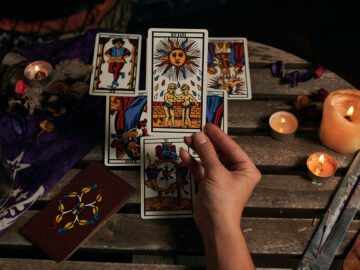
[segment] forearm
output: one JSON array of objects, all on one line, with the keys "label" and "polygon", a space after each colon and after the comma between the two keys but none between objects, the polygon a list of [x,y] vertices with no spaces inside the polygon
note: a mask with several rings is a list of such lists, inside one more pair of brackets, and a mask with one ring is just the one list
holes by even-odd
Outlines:
[{"label": "forearm", "polygon": [[240,228],[235,230],[229,230],[220,232],[216,232],[215,234],[208,237],[203,237],[204,239],[206,262],[207,270],[251,270],[255,269],[254,265],[253,263],[243,235]]}]

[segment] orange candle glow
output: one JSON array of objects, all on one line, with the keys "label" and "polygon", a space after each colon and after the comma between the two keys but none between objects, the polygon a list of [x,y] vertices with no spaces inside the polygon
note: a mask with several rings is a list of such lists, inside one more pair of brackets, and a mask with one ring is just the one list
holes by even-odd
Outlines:
[{"label": "orange candle glow", "polygon": [[284,140],[285,140],[291,137],[293,137],[298,127],[298,122],[296,116],[288,112],[284,111],[280,111],[271,115],[269,122],[272,131],[272,135],[275,139]]},{"label": "orange candle glow", "polygon": [[338,91],[331,92],[325,101],[324,105],[322,122],[319,131],[319,136],[324,145],[340,153],[353,153],[360,149],[360,90],[336,90]]},{"label": "orange candle glow", "polygon": [[333,157],[326,153],[318,152],[314,152],[316,153],[311,154],[307,160],[307,168],[308,168],[311,179],[316,180],[321,180],[326,179],[334,175],[335,172],[337,168],[337,163],[335,159]]}]

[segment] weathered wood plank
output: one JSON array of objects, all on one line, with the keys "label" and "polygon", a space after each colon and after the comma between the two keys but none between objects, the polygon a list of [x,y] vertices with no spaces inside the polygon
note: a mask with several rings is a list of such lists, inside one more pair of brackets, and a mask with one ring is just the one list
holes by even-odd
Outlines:
[{"label": "weathered wood plank", "polygon": [[[114,214],[105,225],[90,238],[82,244],[82,249],[91,250],[98,252],[135,252],[144,254],[144,252],[194,254],[203,254],[202,242],[194,224],[193,219],[188,219],[142,220],[139,215],[127,214]],[[242,228],[250,250],[254,254],[277,254],[298,255],[302,254],[308,243],[313,233],[317,223],[310,219],[266,218],[242,218]],[[29,247],[32,245],[18,233],[27,221],[35,215],[38,211],[27,211],[0,239],[0,247],[6,248]],[[339,255],[344,253],[345,249],[354,238],[360,226],[360,221],[354,221],[351,226],[338,252]]]},{"label": "weathered wood plank", "polygon": [[262,168],[274,169],[275,170],[290,169],[296,167],[305,167],[307,158],[312,152],[323,151],[328,153],[336,158],[339,168],[344,168],[349,166],[354,158],[355,154],[338,154],[322,145],[319,139],[311,137],[296,137],[289,143],[275,140],[267,136],[237,136],[232,138],[248,153],[256,165]]},{"label": "weathered wood plank", "polygon": [[264,67],[279,60],[285,61],[286,67],[303,68],[309,66],[310,64],[309,62],[283,50],[278,49],[270,46],[252,41],[248,41],[249,61],[251,67]]},{"label": "weathered wood plank", "polygon": [[[284,100],[260,100],[240,101],[230,100],[228,103],[228,133],[231,134],[247,133],[257,131],[269,131],[270,129],[268,122],[269,118],[274,112],[281,111],[290,111],[294,109],[293,100],[286,101]],[[299,133],[317,133],[318,125],[314,123],[308,123],[305,125],[300,125],[297,132]]]},{"label": "weathered wood plank", "polygon": [[[109,270],[155,270],[197,270],[204,269],[204,267],[200,267],[175,265],[165,265],[143,264],[136,264],[114,263],[96,262],[74,261],[69,261],[58,263],[48,260],[17,259],[12,259],[0,258],[0,264],[2,270],[12,270],[16,269],[27,270],[50,269],[57,270],[92,270],[96,269]],[[291,269],[279,268],[257,268],[257,270],[289,270]]]},{"label": "weathered wood plank", "polygon": [[174,258],[173,256],[169,256],[163,255],[164,256],[158,255],[133,255],[132,258],[132,262],[138,264],[153,264],[160,265],[158,264],[165,265],[173,265],[174,263]]},{"label": "weathered wood plank", "polygon": [[[263,175],[261,181],[255,189],[253,194],[247,205],[248,208],[255,208],[288,209],[310,209],[321,210],[326,208],[332,195],[333,195],[340,180],[340,177],[335,177],[327,181],[322,185],[314,185],[307,177],[292,175]],[[116,170],[118,169],[112,171],[124,179],[130,184],[135,187],[137,191],[130,199],[127,203],[133,203],[140,204],[140,171]],[[80,170],[76,169],[73,169],[66,174],[54,187],[54,188],[42,196],[38,201],[47,202],[50,200],[63,189]]]},{"label": "weathered wood plank", "polygon": [[[323,151],[327,152],[335,157],[338,163],[338,168],[344,168],[349,166],[355,154],[338,154],[322,145],[320,141],[317,137],[296,137],[289,143],[275,140],[268,136],[233,136],[232,138],[247,152],[257,166],[264,167],[277,170],[282,169],[291,169],[295,167],[305,167],[307,158],[312,152]],[[88,162],[93,161],[103,161],[103,154],[102,146],[98,145],[85,156],[83,160]]]},{"label": "weathered wood plank", "polygon": [[[320,78],[311,80],[306,82],[300,82],[297,86],[293,87],[288,84],[281,84],[279,78],[275,78],[272,76],[269,68],[253,68],[250,70],[252,91],[254,99],[259,98],[280,98],[291,99],[300,94],[310,94],[315,91],[321,88],[324,88],[331,91],[333,90],[349,88],[350,89],[355,87],[334,73],[326,69],[324,73]],[[294,69],[289,69],[288,72],[294,71]]]},{"label": "weathered wood plank", "polygon": [[60,263],[56,263],[55,261],[45,260],[18,259],[8,259],[0,258],[0,264],[2,270],[12,270],[16,269],[29,270],[48,269],[59,270],[92,270],[96,269],[111,270],[142,270],[146,269],[151,270],[192,270],[205,269],[202,267],[195,267],[175,265],[165,265],[143,264],[134,264],[116,263],[94,262],[68,261]]}]

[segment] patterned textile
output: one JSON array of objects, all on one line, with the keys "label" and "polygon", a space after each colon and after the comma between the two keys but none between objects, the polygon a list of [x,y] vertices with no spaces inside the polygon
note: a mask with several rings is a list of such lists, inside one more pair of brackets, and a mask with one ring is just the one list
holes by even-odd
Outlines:
[{"label": "patterned textile", "polygon": [[[104,98],[85,95],[77,107],[58,117],[43,114],[23,115],[8,113],[0,115],[0,141],[3,151],[4,159],[9,163],[14,181],[14,188],[8,201],[0,211],[0,235],[44,193],[51,187],[87,153],[96,145],[103,141],[104,119]],[[86,35],[71,39],[69,43],[65,40],[57,41],[34,48],[23,50],[23,55],[30,55],[35,58],[40,58],[44,55],[52,55],[53,59],[59,60],[78,58],[87,64],[91,64],[91,58],[96,31],[90,31]],[[48,133],[44,133],[39,136],[39,124],[45,119],[55,124],[55,131]],[[80,55],[74,54],[74,43],[78,49],[84,53]]]}]

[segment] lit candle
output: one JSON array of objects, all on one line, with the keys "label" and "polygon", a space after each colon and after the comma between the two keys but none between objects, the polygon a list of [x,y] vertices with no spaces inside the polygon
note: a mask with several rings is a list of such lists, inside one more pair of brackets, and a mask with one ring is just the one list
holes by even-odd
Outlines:
[{"label": "lit candle", "polygon": [[333,176],[335,172],[337,169],[337,163],[335,159],[330,155],[326,153],[320,152],[315,152],[308,157],[307,161],[307,165],[309,176],[312,180],[319,181],[327,179]]},{"label": "lit candle", "polygon": [[271,115],[270,119],[269,120],[269,124],[271,128],[271,133],[273,138],[280,140],[287,140],[294,137],[296,131],[298,127],[298,121],[294,114],[284,111],[280,111]]},{"label": "lit candle", "polygon": [[26,66],[24,70],[24,74],[27,80],[32,86],[39,85],[42,83],[46,83],[52,72],[52,67],[48,62],[44,61],[35,61]]},{"label": "lit candle", "polygon": [[322,121],[319,131],[319,135],[321,140],[324,145],[340,153],[353,153],[360,149],[360,90],[338,90],[330,93],[326,99],[324,105]]}]

